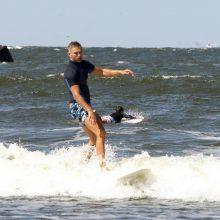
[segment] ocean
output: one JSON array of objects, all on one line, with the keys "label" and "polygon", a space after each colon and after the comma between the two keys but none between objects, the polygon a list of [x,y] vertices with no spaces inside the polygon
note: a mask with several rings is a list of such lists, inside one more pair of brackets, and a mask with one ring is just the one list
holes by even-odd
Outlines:
[{"label": "ocean", "polygon": [[[79,123],[70,118],[68,106],[68,92],[62,76],[68,62],[66,47],[9,47],[15,63],[0,63],[0,193],[0,219],[164,219],[220,219],[220,213],[220,91],[220,48],[122,48],[118,47],[84,48],[84,58],[97,66],[116,69],[131,68],[135,73],[135,77],[125,77],[107,78],[90,76],[88,81],[90,88],[93,108],[102,116],[113,112],[116,105],[122,105],[126,113],[145,117],[141,123],[133,124],[125,123],[104,125],[107,132],[106,145],[106,159],[111,170],[107,172],[100,171],[95,153],[87,164],[83,159],[83,152],[88,140]],[[147,168],[151,173],[151,181],[146,184],[128,185],[117,184],[118,178],[132,172]]]}]

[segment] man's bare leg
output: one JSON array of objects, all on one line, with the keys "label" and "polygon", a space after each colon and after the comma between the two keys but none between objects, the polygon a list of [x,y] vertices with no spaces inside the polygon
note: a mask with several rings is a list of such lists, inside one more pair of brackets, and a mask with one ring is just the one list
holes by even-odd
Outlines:
[{"label": "man's bare leg", "polygon": [[89,136],[90,133],[91,137],[93,137],[91,134],[91,133],[95,135],[96,139],[96,143],[95,144],[96,148],[96,152],[99,159],[99,163],[101,168],[105,168],[106,167],[105,160],[105,137],[106,133],[104,128],[102,124],[101,118],[97,115],[96,114],[97,118],[97,123],[94,125],[92,125],[89,121],[87,117],[85,120],[85,124],[86,128],[84,129]]},{"label": "man's bare leg", "polygon": [[85,154],[86,160],[87,161],[91,158],[93,150],[93,148],[95,148],[96,141],[96,137],[94,133],[92,132],[84,125],[83,128],[85,132],[89,138],[88,146],[88,150],[87,148]]}]

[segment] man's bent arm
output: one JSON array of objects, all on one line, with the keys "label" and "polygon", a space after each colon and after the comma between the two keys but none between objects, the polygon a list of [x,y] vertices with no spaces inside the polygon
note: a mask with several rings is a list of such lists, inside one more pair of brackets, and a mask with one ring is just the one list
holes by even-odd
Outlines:
[{"label": "man's bent arm", "polygon": [[71,91],[73,95],[74,98],[79,105],[88,112],[88,115],[90,123],[93,125],[97,123],[96,120],[96,118],[93,111],[92,107],[86,102],[82,96],[81,97],[79,85],[74,85],[72,86],[71,87]]}]

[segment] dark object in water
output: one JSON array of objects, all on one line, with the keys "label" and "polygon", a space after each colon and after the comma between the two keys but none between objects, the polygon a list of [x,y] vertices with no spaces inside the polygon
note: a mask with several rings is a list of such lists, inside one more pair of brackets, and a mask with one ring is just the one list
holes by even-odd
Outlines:
[{"label": "dark object in water", "polygon": [[7,47],[8,46],[4,46],[0,45],[0,62],[13,62],[13,59]]}]

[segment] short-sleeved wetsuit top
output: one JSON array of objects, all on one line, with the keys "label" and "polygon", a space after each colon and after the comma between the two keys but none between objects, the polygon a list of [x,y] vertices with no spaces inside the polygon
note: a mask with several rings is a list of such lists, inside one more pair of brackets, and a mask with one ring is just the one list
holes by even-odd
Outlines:
[{"label": "short-sleeved wetsuit top", "polygon": [[95,66],[88,61],[84,60],[83,60],[79,63],[80,62],[75,62],[70,60],[64,73],[64,78],[69,91],[70,96],[69,101],[71,103],[76,103],[76,99],[75,101],[74,98],[70,88],[74,85],[79,85],[80,91],[82,96],[89,105],[90,103],[90,92],[87,84],[88,74],[94,71]]}]

